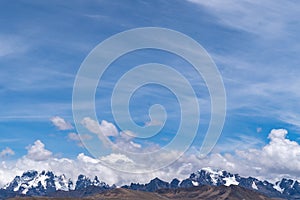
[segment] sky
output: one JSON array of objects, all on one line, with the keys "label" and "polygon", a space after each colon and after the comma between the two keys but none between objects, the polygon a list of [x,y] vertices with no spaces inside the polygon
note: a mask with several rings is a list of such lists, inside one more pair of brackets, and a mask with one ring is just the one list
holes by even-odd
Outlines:
[{"label": "sky", "polygon": [[[225,170],[247,176],[255,176],[262,179],[277,180],[282,177],[298,178],[300,174],[300,82],[299,78],[300,30],[299,18],[300,4],[296,1],[271,0],[259,1],[218,0],[206,1],[202,0],[146,1],[105,1],[99,0],[83,1],[49,1],[19,0],[14,2],[3,0],[0,4],[0,183],[1,187],[25,170],[51,170],[59,174],[63,173],[75,179],[80,172],[89,176],[97,176],[107,183],[119,185],[132,182],[146,182],[157,176],[165,180],[170,180],[175,177],[183,179],[191,173],[203,167],[210,167]],[[77,75],[84,61],[93,49],[102,42],[114,35],[131,29],[145,27],[157,27],[169,29],[182,33],[199,43],[207,52],[215,64],[224,85],[226,96],[226,114],[224,126],[216,144],[210,153],[202,157],[199,152],[209,126],[212,106],[210,93],[204,78],[199,74],[188,61],[172,53],[155,49],[145,49],[132,52],[121,56],[109,66],[96,87],[95,95],[95,109],[98,122],[89,115],[76,122],[74,115],[72,96]],[[114,86],[125,74],[136,66],[149,63],[158,63],[172,67],[189,82],[191,88],[195,93],[200,112],[199,117],[194,117],[196,107],[185,97],[184,109],[180,108],[180,102],[169,88],[156,84],[160,81],[168,83],[175,87],[181,87],[182,82],[175,76],[151,68],[121,85],[121,89],[126,90],[136,81],[155,79],[155,83],[145,85],[138,88],[132,95],[128,105],[132,119],[137,125],[160,131],[146,140],[141,133],[121,125],[114,116],[111,105]],[[155,152],[165,146],[175,138],[181,120],[185,121],[185,135],[177,137],[184,145],[186,137],[194,139],[185,153],[180,143],[164,152],[160,151],[149,159],[143,153]],[[159,115],[153,118],[149,117],[149,109],[156,108],[161,112],[161,107],[150,107],[158,104],[162,106],[166,115],[166,120]],[[123,151],[103,151],[103,136]],[[196,118],[200,120],[198,129],[194,137],[192,129]],[[170,39],[162,41],[176,47],[181,41],[174,42]],[[163,35],[144,34],[146,38],[156,36],[158,41]],[[124,103],[122,97],[115,100],[116,105]],[[133,158],[131,153],[141,153],[141,155]],[[125,41],[132,45],[137,41]],[[198,54],[192,48],[186,50]],[[151,172],[147,171],[145,166],[150,166]],[[114,53],[108,49],[105,53]],[[119,120],[128,120],[121,116]],[[181,119],[182,112],[186,117]]]}]

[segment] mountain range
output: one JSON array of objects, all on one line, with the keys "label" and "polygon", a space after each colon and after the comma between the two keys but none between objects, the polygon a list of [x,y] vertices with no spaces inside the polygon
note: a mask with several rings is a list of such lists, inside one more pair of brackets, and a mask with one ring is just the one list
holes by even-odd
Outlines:
[{"label": "mountain range", "polygon": [[261,194],[270,198],[295,199],[300,199],[300,184],[297,180],[283,179],[275,183],[271,183],[267,181],[263,181],[252,177],[242,177],[237,174],[233,174],[223,170],[213,170],[210,168],[204,168],[193,173],[187,178],[181,181],[175,178],[171,182],[167,182],[160,179],[156,178],[145,184],[133,183],[129,185],[125,185],[118,188],[114,185],[111,186],[99,180],[97,176],[92,179],[83,175],[79,175],[75,183],[64,175],[56,175],[50,171],[44,171],[40,172],[34,171],[30,171],[24,172],[21,176],[17,176],[0,190],[0,199],[5,199],[13,197],[39,196],[56,197],[67,197],[74,198],[89,197],[96,195],[116,193],[120,194],[124,193],[133,195],[140,194],[145,194],[154,193],[151,195],[162,195],[166,198],[172,199],[178,196],[179,193],[184,194],[193,193],[201,199],[198,193],[201,191],[214,191],[214,194],[224,193],[228,194],[236,194],[235,190],[242,194]]}]

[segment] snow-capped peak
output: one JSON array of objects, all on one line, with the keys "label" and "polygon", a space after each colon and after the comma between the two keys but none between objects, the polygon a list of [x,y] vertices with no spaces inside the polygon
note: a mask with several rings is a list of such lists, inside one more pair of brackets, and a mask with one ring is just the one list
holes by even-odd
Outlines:
[{"label": "snow-capped peak", "polygon": [[200,170],[199,171],[203,170],[201,171],[205,171],[211,174],[220,175],[222,175],[224,171],[225,170],[213,170],[213,169],[209,167],[204,167],[206,168],[203,168]]},{"label": "snow-capped peak", "polygon": [[67,179],[65,175],[63,174],[64,175],[56,176],[55,176],[54,180],[56,190],[61,190],[65,191],[72,190],[74,189],[73,185],[73,181],[72,183],[71,179]]},{"label": "snow-capped peak", "polygon": [[195,173],[191,174],[190,179],[193,183],[193,185],[195,185],[197,181],[198,185],[216,185],[216,186],[220,185],[224,185],[228,186],[233,185],[238,185],[239,183],[237,179],[238,177],[237,175],[231,174],[223,170],[214,170],[208,167],[204,168],[203,168]]},{"label": "snow-capped peak", "polygon": [[54,190],[52,191],[59,190],[63,190],[68,191],[70,188],[70,180],[67,180],[65,176],[64,175],[58,176],[54,175],[52,172],[48,171],[36,172],[38,171],[26,171],[28,172],[24,172],[21,176],[16,176],[14,180],[10,183],[4,187],[4,189],[13,190],[11,191],[17,192],[17,191],[23,194],[27,194],[31,189],[33,192],[37,191]]},{"label": "snow-capped peak", "polygon": [[13,181],[6,185],[3,189],[10,191],[16,192],[20,194],[33,195],[45,195],[54,192],[58,190],[67,191],[79,189],[83,189],[90,186],[94,186],[100,188],[107,189],[111,187],[103,182],[99,181],[98,176],[91,180],[91,179],[83,175],[79,175],[76,184],[74,185],[72,180],[67,178],[64,174],[58,176],[53,174],[53,172],[49,171],[44,171],[40,172],[34,171],[27,171],[20,176],[16,176]]}]

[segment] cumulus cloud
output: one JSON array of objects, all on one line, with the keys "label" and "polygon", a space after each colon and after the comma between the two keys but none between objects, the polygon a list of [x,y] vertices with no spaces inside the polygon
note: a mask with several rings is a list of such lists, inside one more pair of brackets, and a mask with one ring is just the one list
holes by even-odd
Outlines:
[{"label": "cumulus cloud", "polygon": [[273,129],[269,135],[270,142],[265,146],[261,149],[251,149],[247,151],[237,151],[237,155],[243,159],[250,163],[250,162],[264,173],[273,174],[285,174],[297,177],[300,171],[300,146],[297,142],[287,139],[286,136],[288,132],[284,129]]},{"label": "cumulus cloud", "polygon": [[[128,151],[133,152],[142,147],[142,145],[134,142],[135,141],[131,141],[134,139],[135,135],[134,133],[128,130],[126,130],[119,132],[114,124],[106,121],[102,120],[100,124],[96,121],[88,117],[85,117],[81,122],[84,127],[92,133],[96,134],[101,141],[106,144],[109,139],[113,145],[114,144],[115,149],[121,149],[124,151]],[[115,138],[113,143],[109,138],[106,137],[111,137]]]},{"label": "cumulus cloud", "polygon": [[15,153],[11,148],[7,147],[0,152],[0,157],[5,157],[10,155],[14,155]]},{"label": "cumulus cloud", "polygon": [[[218,169],[223,169],[233,173],[238,173],[243,176],[252,176],[273,181],[275,177],[280,178],[284,177],[291,178],[297,178],[300,172],[300,146],[297,142],[286,139],[287,131],[283,129],[277,129],[271,131],[269,135],[270,142],[261,148],[242,150],[231,153],[222,154],[218,153],[213,153],[204,158],[198,156],[195,146],[187,153],[170,165],[155,171],[144,173],[142,168],[136,168],[134,164],[135,160],[122,154],[113,153],[109,155],[96,159],[81,153],[74,159],[52,157],[52,152],[46,150],[44,145],[41,141],[37,141],[28,149],[28,153],[13,164],[4,162],[0,163],[0,186],[12,180],[15,175],[19,175],[24,171],[32,169],[39,170],[50,170],[57,174],[63,174],[75,180],[79,174],[84,174],[90,177],[98,176],[102,180],[110,184],[115,184],[119,185],[128,184],[131,182],[137,182],[144,183],[156,177],[159,177],[164,180],[169,181],[176,177],[180,179],[187,178],[191,173],[204,167],[210,167]],[[173,152],[163,153],[152,159],[144,159],[143,162],[147,165],[152,165],[165,159],[172,159],[178,155],[178,152]],[[133,173],[126,173],[111,169],[108,164],[109,162],[112,166],[118,164],[124,166],[126,170],[131,169]]]},{"label": "cumulus cloud", "polygon": [[95,134],[100,135],[100,134],[106,136],[118,136],[118,131],[114,124],[111,123],[106,121],[107,120],[102,120],[100,124],[96,121],[88,117],[87,117],[83,119],[81,123],[90,131]]},{"label": "cumulus cloud", "polygon": [[45,149],[45,145],[39,140],[38,140],[34,142],[34,144],[28,147],[27,146],[28,152],[26,156],[28,158],[35,161],[44,161],[48,159],[52,156],[52,152],[48,151],[50,150]]},{"label": "cumulus cloud", "polygon": [[55,126],[60,130],[71,130],[75,128],[69,123],[70,122],[64,121],[66,120],[58,116],[54,116],[56,117],[52,117],[50,120],[53,124]]},{"label": "cumulus cloud", "polygon": [[[291,140],[286,137],[288,133],[286,129],[273,129],[269,134],[268,139],[270,140],[268,144],[265,145],[261,148],[254,148],[239,150],[237,150],[233,153],[229,153],[223,154],[215,153],[210,155],[206,158],[202,159],[198,166],[207,166],[220,169],[224,169],[245,176],[252,176],[273,181],[277,180],[283,177],[296,179],[299,177],[300,169],[300,147],[299,143]],[[195,164],[199,161],[195,158],[190,162]]]}]

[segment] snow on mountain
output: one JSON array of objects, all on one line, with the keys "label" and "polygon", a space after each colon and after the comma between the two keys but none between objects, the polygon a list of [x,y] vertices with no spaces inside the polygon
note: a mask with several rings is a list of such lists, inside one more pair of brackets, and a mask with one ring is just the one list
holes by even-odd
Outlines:
[{"label": "snow on mountain", "polygon": [[253,189],[258,190],[258,188],[255,182],[253,180],[252,187]]},{"label": "snow on mountain", "polygon": [[281,193],[281,194],[286,195],[293,195],[297,194],[300,199],[300,184],[297,180],[285,179],[285,178],[280,181],[276,182],[273,187],[275,189]]},{"label": "snow on mountain", "polygon": [[236,179],[240,177],[238,175],[234,175],[227,172],[223,170],[214,170],[210,168],[202,168],[202,169],[192,174],[191,174],[189,179],[192,181],[193,185],[197,184],[198,185],[213,185],[217,186],[222,185],[228,186],[233,185],[238,185],[239,183]]},{"label": "snow on mountain", "polygon": [[234,176],[230,176],[230,177],[223,178],[223,181],[224,179],[226,183],[223,185],[227,186],[234,185],[238,185],[239,184],[238,180],[237,182]]},{"label": "snow on mountain", "polygon": [[281,182],[278,182],[272,187],[281,193],[283,193],[284,189],[280,187],[279,183]]},{"label": "snow on mountain", "polygon": [[60,190],[67,191],[71,189],[72,185],[73,184],[71,180],[66,178],[64,175],[58,176],[54,175],[52,172],[48,171],[43,171],[39,173],[36,171],[31,170],[33,171],[28,171],[23,173],[22,176],[16,176],[13,181],[5,186],[4,185],[4,189],[20,193],[21,194],[26,194],[30,191],[34,193],[39,192],[43,192],[41,193],[51,190],[51,191]]},{"label": "snow on mountain", "polygon": [[55,186],[56,190],[69,191],[70,189],[72,190],[74,189],[73,184],[73,183],[69,178],[68,180],[64,174],[60,176],[56,176],[54,179]]},{"label": "snow on mountain", "polygon": [[199,186],[199,183],[194,181],[192,181],[193,186]]},{"label": "snow on mountain", "polygon": [[60,176],[54,175],[52,171],[47,171],[38,172],[33,170],[25,172],[20,176],[16,176],[13,181],[6,185],[5,185],[3,189],[14,192],[18,194],[44,196],[53,193],[56,191],[71,191],[83,189],[92,186],[99,188],[108,189],[111,187],[103,182],[99,181],[97,175],[93,180],[83,175],[79,175],[75,185],[71,179],[67,179],[65,175],[58,175]]},{"label": "snow on mountain", "polygon": [[100,182],[97,176],[92,180],[90,178],[83,175],[79,175],[75,186],[75,190],[83,189],[88,187],[91,186],[107,188],[111,187],[110,186],[103,182]]}]

